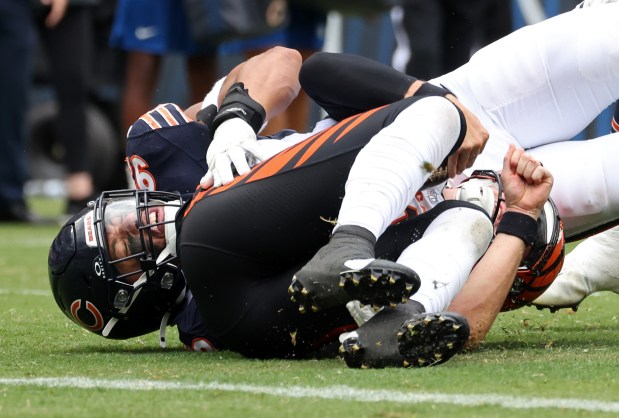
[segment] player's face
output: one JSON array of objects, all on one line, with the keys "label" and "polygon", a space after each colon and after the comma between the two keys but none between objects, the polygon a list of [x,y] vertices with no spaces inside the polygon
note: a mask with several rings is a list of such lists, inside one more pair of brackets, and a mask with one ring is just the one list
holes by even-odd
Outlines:
[{"label": "player's face", "polygon": [[141,275],[140,257],[130,257],[138,254],[149,254],[155,259],[166,246],[164,218],[164,205],[155,206],[139,210],[140,221],[138,221],[138,212],[135,207],[135,203],[130,199],[111,203],[107,205],[104,215],[109,261],[124,260],[113,264],[120,275],[136,272],[124,278],[130,283],[135,282]]}]

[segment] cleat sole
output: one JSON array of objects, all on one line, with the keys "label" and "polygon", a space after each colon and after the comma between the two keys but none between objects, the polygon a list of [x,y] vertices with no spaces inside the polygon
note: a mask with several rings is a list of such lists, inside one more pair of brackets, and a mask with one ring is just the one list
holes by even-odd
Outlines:
[{"label": "cleat sole", "polygon": [[441,364],[463,350],[470,334],[468,323],[464,317],[454,313],[445,313],[441,314],[426,314],[417,318],[410,319],[403,324],[398,333],[398,348],[407,363],[414,367],[426,367]]}]

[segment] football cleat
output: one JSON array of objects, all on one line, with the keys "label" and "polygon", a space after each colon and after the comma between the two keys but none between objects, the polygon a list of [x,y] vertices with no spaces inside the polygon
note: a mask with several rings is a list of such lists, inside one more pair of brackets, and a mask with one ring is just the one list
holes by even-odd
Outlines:
[{"label": "football cleat", "polygon": [[340,351],[348,367],[355,368],[413,367],[417,368],[437,365],[445,362],[463,350],[470,333],[468,323],[464,317],[455,313],[445,312],[432,314],[415,314],[402,322],[399,315],[390,319],[379,321],[379,325],[368,329],[366,325],[372,323],[380,314],[373,318],[357,330],[350,333],[343,339]]},{"label": "football cleat", "polygon": [[580,304],[584,299],[590,295],[599,291],[610,291],[619,294],[619,279],[603,274],[599,276],[591,276],[570,271],[560,273],[550,287],[539,297],[533,301],[532,305],[541,310],[547,308],[552,312],[565,308],[570,308],[576,312]]},{"label": "football cleat", "polygon": [[611,291],[619,294],[619,260],[615,256],[616,249],[619,242],[619,227],[615,227],[589,237],[577,245],[566,257],[560,273],[545,291],[533,301],[533,305],[540,309],[549,308],[552,312],[562,308],[571,308],[576,311],[582,301],[591,294],[602,291]]},{"label": "football cleat", "polygon": [[420,288],[420,279],[414,271],[400,264],[385,260],[377,260],[373,258],[374,238],[372,234],[363,228],[352,226],[343,226],[337,230],[328,244],[320,249],[316,254],[293,278],[288,290],[292,301],[299,304],[299,311],[303,313],[311,311],[315,312],[336,306],[344,305],[351,300],[359,300],[361,303],[378,307],[387,306],[396,306],[407,301],[410,296]]}]

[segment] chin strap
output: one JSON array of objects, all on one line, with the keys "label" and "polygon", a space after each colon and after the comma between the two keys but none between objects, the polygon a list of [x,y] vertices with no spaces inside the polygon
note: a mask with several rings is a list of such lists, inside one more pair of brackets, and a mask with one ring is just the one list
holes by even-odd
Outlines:
[{"label": "chin strap", "polygon": [[160,326],[159,335],[160,333],[159,343],[161,348],[166,348],[167,344],[165,335],[168,322],[171,315],[171,314],[170,310],[163,315],[162,320]]},{"label": "chin strap", "polygon": [[[171,311],[167,311],[163,316],[160,324],[159,337],[159,343],[161,348],[167,348],[167,342],[165,334],[166,334],[166,329],[171,315]],[[186,294],[186,287],[184,287],[182,291],[179,295],[175,302],[175,307],[182,303],[185,298]]]}]

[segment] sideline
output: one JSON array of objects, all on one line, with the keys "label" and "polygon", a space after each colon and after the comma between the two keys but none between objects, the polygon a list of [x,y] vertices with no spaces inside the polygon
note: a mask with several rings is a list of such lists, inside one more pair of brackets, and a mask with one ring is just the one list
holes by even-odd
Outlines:
[{"label": "sideline", "polygon": [[460,394],[413,392],[361,389],[348,386],[310,387],[294,386],[290,387],[237,384],[229,384],[216,382],[201,382],[195,383],[172,381],[126,380],[93,379],[84,377],[61,377],[59,378],[0,378],[0,385],[13,386],[38,386],[50,388],[108,389],[128,391],[177,390],[187,390],[236,392],[275,396],[287,398],[313,398],[362,402],[392,402],[408,404],[429,403],[438,403],[465,406],[493,405],[508,409],[522,409],[559,408],[569,410],[580,410],[596,412],[619,412],[619,402],[613,402],[579,399],[509,396],[494,394]]}]

